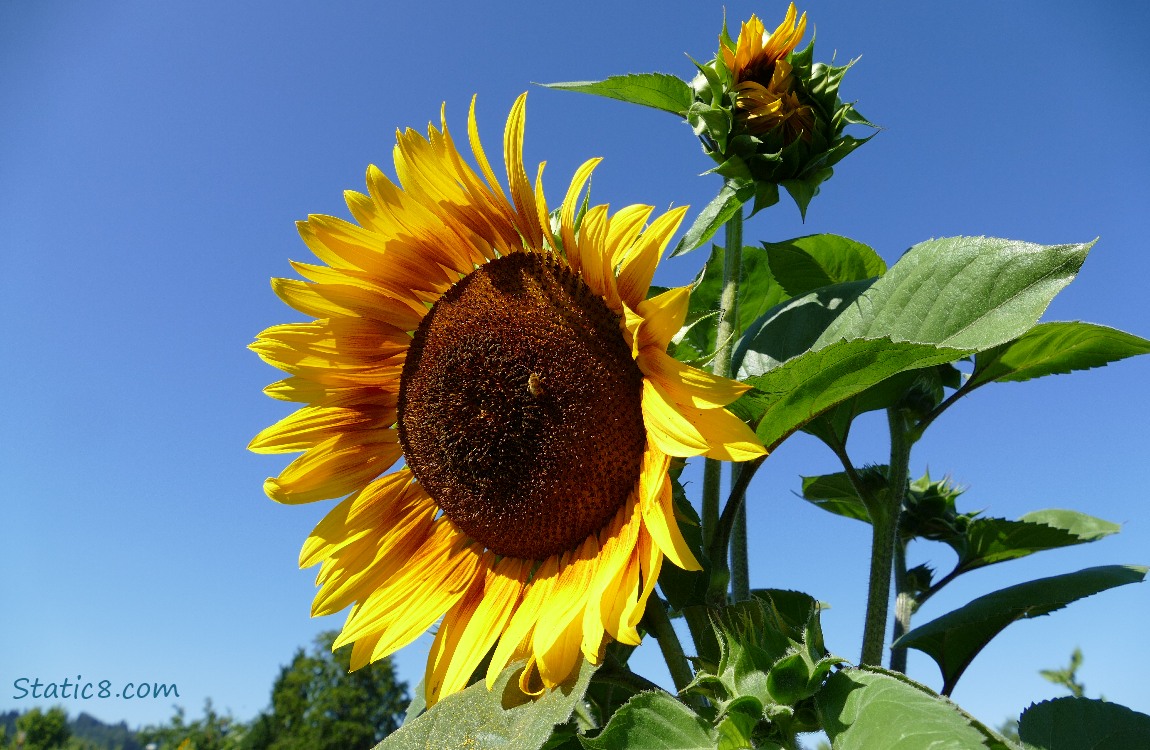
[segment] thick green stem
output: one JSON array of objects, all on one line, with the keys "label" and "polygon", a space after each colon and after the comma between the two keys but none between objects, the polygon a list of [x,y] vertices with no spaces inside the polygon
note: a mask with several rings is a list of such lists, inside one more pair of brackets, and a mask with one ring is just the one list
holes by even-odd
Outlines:
[{"label": "thick green stem", "polygon": [[[739,208],[738,212],[727,221],[726,228],[727,245],[722,256],[722,290],[719,295],[719,320],[715,328],[715,354],[711,364],[711,372],[722,377],[730,377],[730,356],[734,349],[734,335],[737,310],[739,272],[743,265],[743,209]],[[722,482],[722,461],[707,458],[703,466],[703,542],[709,546],[715,526],[719,521],[719,495]]]},{"label": "thick green stem", "polygon": [[721,461],[705,458],[703,470],[701,523],[704,548],[710,548],[719,519],[720,512],[719,505],[719,500],[721,489]]},{"label": "thick green stem", "polygon": [[[894,623],[892,633],[892,644],[910,629],[910,624],[915,608],[914,594],[911,588],[906,566],[906,541],[898,537],[895,542],[894,555],[894,570],[896,594]],[[890,659],[890,670],[905,673],[907,668],[907,650],[903,648],[892,648]]]},{"label": "thick green stem", "polygon": [[678,637],[668,616],[667,605],[657,594],[652,594],[648,600],[644,615],[644,621],[659,645],[677,691],[682,691],[693,679],[693,674]]},{"label": "thick green stem", "polygon": [[[734,335],[736,329],[737,311],[737,293],[741,270],[742,230],[743,217],[741,208],[725,223],[725,246],[723,260],[723,285],[720,295],[714,359],[712,365],[712,373],[722,377],[730,377]],[[721,487],[721,461],[706,458],[704,466],[702,510],[703,537],[705,546],[710,547],[720,514],[719,503]],[[743,566],[742,576],[746,578],[746,557],[744,553],[737,564]],[[744,516],[742,523],[742,538],[746,537]],[[712,564],[718,564],[718,560],[712,559]],[[726,550],[722,562],[726,562]]]},{"label": "thick green stem", "polygon": [[892,571],[898,528],[899,514],[905,497],[908,481],[909,459],[911,444],[905,417],[901,410],[892,408],[888,410],[891,442],[891,455],[888,471],[888,495],[885,502],[874,502],[868,508],[872,524],[872,548],[867,606],[860,663],[881,666],[890,599]]},{"label": "thick green stem", "polygon": [[[736,602],[750,600],[750,592],[745,491],[736,499],[732,499],[738,506],[733,524],[730,546],[731,586],[732,599]],[[731,483],[733,488],[738,485],[744,467],[740,464],[731,463]]]}]

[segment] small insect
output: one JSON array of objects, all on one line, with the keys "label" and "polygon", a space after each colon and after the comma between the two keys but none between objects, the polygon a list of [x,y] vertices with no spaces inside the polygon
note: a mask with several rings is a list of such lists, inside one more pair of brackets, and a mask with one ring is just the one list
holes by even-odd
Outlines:
[{"label": "small insect", "polygon": [[527,381],[527,388],[532,397],[538,398],[545,393],[542,382],[542,378],[537,372],[531,372]]}]

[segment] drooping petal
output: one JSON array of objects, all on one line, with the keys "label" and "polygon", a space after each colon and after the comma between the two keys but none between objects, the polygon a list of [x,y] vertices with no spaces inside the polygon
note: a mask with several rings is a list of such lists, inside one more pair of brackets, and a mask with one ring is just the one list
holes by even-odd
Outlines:
[{"label": "drooping petal", "polygon": [[471,675],[504,630],[521,598],[526,578],[530,570],[530,561],[505,558],[491,566],[486,560],[480,567],[488,570],[484,577],[477,576],[470,591],[445,617],[441,624],[429,655],[425,699],[429,707],[435,704],[442,696],[451,694],[465,687]]},{"label": "drooping petal", "polygon": [[678,404],[698,409],[713,409],[723,407],[734,401],[752,387],[730,379],[717,376],[684,364],[666,354],[664,350],[653,347],[645,347],[639,354],[638,363],[641,370],[665,393]]},{"label": "drooping petal", "polygon": [[504,631],[492,656],[486,678],[486,684],[489,690],[500,674],[515,654],[520,651],[521,645],[530,638],[545,603],[553,591],[559,574],[559,560],[557,556],[552,556],[546,560],[534,574],[525,588],[522,600]]},{"label": "drooping petal", "polygon": [[670,461],[667,456],[652,446],[646,451],[640,482],[641,509],[645,528],[658,549],[677,566],[685,570],[697,571],[702,569],[683,537],[675,517],[671,481],[667,473]]}]

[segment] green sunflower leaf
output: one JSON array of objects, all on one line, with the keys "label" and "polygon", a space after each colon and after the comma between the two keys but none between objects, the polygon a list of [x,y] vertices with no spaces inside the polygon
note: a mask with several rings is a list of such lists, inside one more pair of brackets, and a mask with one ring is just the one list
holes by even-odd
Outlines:
[{"label": "green sunflower leaf", "polygon": [[833,750],[871,750],[876,747],[891,750],[916,750],[929,747],[933,750],[970,750],[974,748],[990,748],[994,750],[1008,750],[1009,746],[1004,739],[965,713],[953,703],[903,675],[874,667],[845,669],[831,676],[816,697],[817,708]]},{"label": "green sunflower leaf", "polygon": [[1117,524],[1071,510],[1048,509],[1029,513],[1015,521],[999,518],[973,518],[960,535],[953,539],[941,539],[953,548],[959,556],[956,571],[965,572],[989,565],[1019,558],[1041,551],[1093,542],[1120,531],[1121,527]]},{"label": "green sunflower leaf", "polygon": [[943,387],[956,388],[961,384],[962,373],[951,362],[942,365],[902,373],[872,387],[821,415],[803,428],[807,432],[819,438],[832,447],[845,444],[851,423],[859,414],[908,404],[927,405],[932,408],[941,402],[945,394]]},{"label": "green sunflower leaf", "polygon": [[[723,268],[725,249],[717,245],[712,247],[711,255],[692,287],[684,329],[676,339],[675,355],[682,360],[705,360],[712,356],[715,349],[716,321],[723,281]],[[741,271],[734,336],[741,336],[753,323],[787,296],[772,274],[766,252],[761,247],[747,246],[742,249],[740,267]]]},{"label": "green sunflower leaf", "polygon": [[828,326],[872,285],[873,280],[868,279],[833,284],[819,288],[797,297],[786,298],[764,313],[749,326],[735,347],[732,357],[732,371],[741,379],[765,373],[790,359],[810,350]]},{"label": "green sunflower leaf", "polygon": [[981,352],[1017,338],[1033,327],[1054,296],[1074,278],[1093,243],[1049,246],[982,237],[956,237],[931,240],[914,246],[823,332],[815,348],[843,339],[890,337],[893,341],[910,341]]},{"label": "green sunflower leaf", "polygon": [[949,694],[966,668],[984,646],[1011,623],[1053,612],[1072,602],[1114,587],[1142,581],[1150,568],[1136,566],[1111,565],[1090,568],[1071,573],[1031,581],[1006,588],[978,598],[964,606],[906,633],[892,645],[896,648],[913,648],[929,655],[938,664],[944,679],[943,694]]},{"label": "green sunflower leaf", "polygon": [[601,733],[596,738],[581,738],[582,745],[589,750],[712,750],[717,746],[718,735],[708,722],[669,694],[661,692],[648,692],[637,695],[615,713]]},{"label": "green sunflower leaf", "polygon": [[832,407],[901,372],[951,362],[970,352],[962,350],[908,342],[894,342],[888,339],[860,339],[851,341],[840,341],[792,358],[764,374],[745,379],[754,388],[733,404],[732,410],[754,426],[758,436],[770,451],[789,435]]},{"label": "green sunflower leaf", "polygon": [[508,667],[501,674],[489,692],[483,680],[447,697],[412,721],[408,722],[376,746],[375,750],[406,750],[462,747],[497,750],[510,747],[537,750],[548,742],[556,726],[567,722],[575,708],[586,692],[596,667],[583,660],[575,678],[534,700],[522,695],[512,679],[523,667],[522,663]]},{"label": "green sunflower leaf", "polygon": [[685,117],[694,102],[694,92],[688,83],[673,75],[658,73],[645,73],[612,76],[600,81],[564,82],[541,84],[549,88],[590,94],[654,108]]},{"label": "green sunflower leaf", "polygon": [[883,275],[887,269],[885,262],[872,248],[846,237],[829,234],[819,234],[800,237],[778,243],[763,243],[772,272],[789,296],[796,297],[807,294],[821,287],[843,282],[861,281]]},{"label": "green sunflower leaf", "polygon": [[1150,735],[1150,716],[1118,704],[1085,698],[1065,697],[1032,705],[1021,714],[1018,730],[1019,736],[1026,750],[1127,750],[1144,746]]},{"label": "green sunflower leaf", "polygon": [[802,477],[802,485],[801,496],[807,501],[824,510],[845,517],[870,523],[870,517],[865,505],[844,471],[826,475],[807,477]]},{"label": "green sunflower leaf", "polygon": [[1065,374],[1072,371],[1100,367],[1125,358],[1150,352],[1150,341],[1113,328],[1082,322],[1052,322],[1037,325],[1015,340],[980,353],[975,358],[975,367],[966,388],[970,390],[990,382],[1019,382],[1051,374]]},{"label": "green sunflower leaf", "polygon": [[703,245],[732,217],[742,209],[743,205],[756,197],[755,183],[744,180],[735,180],[727,179],[718,193],[700,212],[691,226],[680,240],[670,257],[674,257],[685,254]]}]

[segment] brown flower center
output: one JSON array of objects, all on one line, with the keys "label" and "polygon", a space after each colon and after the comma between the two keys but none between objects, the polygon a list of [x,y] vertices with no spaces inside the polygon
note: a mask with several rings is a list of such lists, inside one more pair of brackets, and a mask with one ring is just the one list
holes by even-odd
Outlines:
[{"label": "brown flower center", "polygon": [[539,560],[573,548],[608,522],[637,484],[646,438],[641,406],[642,376],[623,337],[618,316],[563,262],[538,253],[514,253],[487,263],[465,277],[435,303],[415,333],[402,373],[398,406],[400,438],[408,465],[445,514],[463,531],[499,555]]}]

